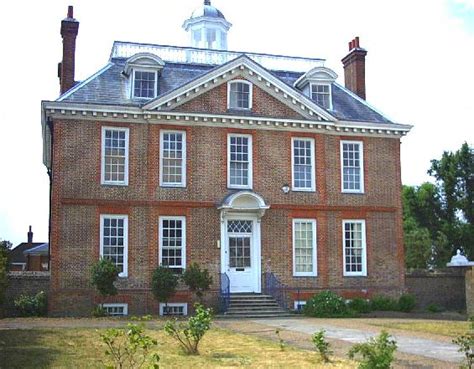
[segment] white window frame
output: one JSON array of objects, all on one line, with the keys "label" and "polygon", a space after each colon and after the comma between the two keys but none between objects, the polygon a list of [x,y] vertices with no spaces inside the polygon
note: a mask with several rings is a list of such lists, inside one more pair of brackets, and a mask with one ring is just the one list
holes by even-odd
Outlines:
[{"label": "white window frame", "polygon": [[[130,95],[132,99],[140,99],[147,100],[155,98],[157,96],[158,82],[158,72],[155,70],[153,70],[145,68],[133,68],[131,74],[132,74],[131,93]],[[142,72],[153,73],[155,74],[155,78],[154,95],[151,97],[143,97],[135,96],[135,72]]]},{"label": "white window frame", "polygon": [[181,269],[183,272],[186,268],[186,216],[160,216],[159,219],[159,265],[163,265],[162,262],[163,239],[162,235],[163,225],[163,220],[180,220],[182,223],[182,243],[181,262],[181,266],[165,266],[172,270],[175,269]]},{"label": "white window frame", "polygon": [[[291,155],[292,177],[292,191],[303,191],[314,192],[316,187],[315,180],[315,141],[313,138],[301,137],[292,137],[291,144]],[[294,145],[295,141],[309,141],[311,144],[311,188],[305,187],[296,187],[295,182],[295,166]]]},{"label": "white window frame", "polygon": [[160,303],[159,306],[159,315],[162,316],[164,315],[164,310],[165,306],[172,307],[183,307],[183,316],[187,316],[188,314],[188,304],[186,303],[170,303],[164,304],[166,303]]},{"label": "white window frame", "polygon": [[[293,263],[293,276],[299,277],[300,276],[305,276],[316,277],[318,268],[317,261],[317,224],[316,219],[300,218],[293,218],[292,221],[292,241]],[[312,227],[313,239],[312,245],[313,253],[313,272],[296,272],[296,244],[295,242],[296,238],[296,226],[295,228],[296,223],[300,223],[302,222],[307,223],[311,223]]]},{"label": "white window frame", "polygon": [[105,304],[97,305],[103,307],[104,309],[109,308],[119,307],[123,307],[123,314],[114,316],[127,316],[128,314],[128,304],[126,303],[103,303]]},{"label": "white window frame", "polygon": [[[159,166],[160,173],[160,187],[186,187],[186,170],[187,166],[186,165],[187,156],[186,149],[187,151],[186,140],[186,131],[172,130],[160,130],[160,168]],[[164,134],[182,134],[182,175],[181,182],[164,182],[163,177],[163,163],[164,157],[163,153],[164,149],[164,144],[163,142],[164,138]]]},{"label": "white window frame", "polygon": [[[340,170],[341,176],[341,192],[346,193],[364,193],[365,189],[364,188],[364,150],[363,141],[349,140],[340,140],[340,158],[341,172]],[[359,150],[360,172],[360,190],[348,189],[344,189],[344,167],[343,146],[345,144],[359,144]]]},{"label": "white window frame", "polygon": [[298,309],[298,306],[305,306],[307,302],[306,300],[294,300],[294,304],[293,304],[295,312],[296,311],[300,311],[300,309]]},{"label": "white window frame", "polygon": [[119,277],[128,277],[128,215],[106,214],[101,214],[100,217],[100,257],[103,257],[104,246],[103,241],[104,219],[124,219],[124,244],[123,246],[124,250],[123,261],[123,272],[119,273]]},{"label": "white window frame", "polygon": [[330,83],[310,83],[310,99],[319,105],[316,100],[313,99],[313,86],[328,86],[329,88],[329,94],[328,92],[329,98],[329,106],[327,107],[320,105],[324,108],[328,110],[332,110],[333,109],[332,98],[332,84]]},{"label": "white window frame", "polygon": [[[230,189],[253,189],[253,148],[252,135],[246,134],[229,133],[227,137],[227,187]],[[230,166],[231,150],[230,152],[231,144],[231,137],[244,137],[248,138],[248,157],[249,161],[248,172],[248,185],[237,185],[231,184],[230,170]]]},{"label": "white window frame", "polygon": [[[117,127],[107,126],[103,126],[101,130],[101,184],[105,185],[128,186],[128,179],[129,157],[129,128]],[[113,181],[105,179],[105,149],[106,131],[116,131],[125,132],[125,162],[124,181]]]},{"label": "white window frame", "polygon": [[[343,276],[367,276],[367,255],[366,232],[366,224],[365,220],[361,219],[350,219],[342,221],[342,236],[343,258]],[[362,237],[362,272],[346,272],[346,249],[345,245],[346,241],[345,232],[345,225],[351,223],[359,223],[363,226],[361,227]]]},{"label": "white window frame", "polygon": [[[246,80],[240,79],[234,79],[236,80],[232,80],[227,83],[227,108],[233,110],[243,110],[247,111],[252,109],[253,103],[253,84],[250,82]],[[231,98],[231,85],[236,83],[243,83],[248,85],[249,87],[249,107],[247,108],[233,107],[230,106]]]}]

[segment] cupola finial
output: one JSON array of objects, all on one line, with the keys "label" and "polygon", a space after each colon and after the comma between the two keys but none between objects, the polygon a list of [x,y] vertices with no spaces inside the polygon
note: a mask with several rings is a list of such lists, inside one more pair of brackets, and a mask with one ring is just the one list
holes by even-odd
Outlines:
[{"label": "cupola finial", "polygon": [[209,0],[204,0],[204,5],[208,5],[209,7],[211,5],[211,1]]}]

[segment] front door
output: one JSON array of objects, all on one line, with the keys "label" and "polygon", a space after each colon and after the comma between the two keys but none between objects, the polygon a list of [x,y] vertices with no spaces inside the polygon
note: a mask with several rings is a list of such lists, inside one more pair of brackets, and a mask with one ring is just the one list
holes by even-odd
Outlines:
[{"label": "front door", "polygon": [[252,219],[242,219],[237,218],[233,219],[227,219],[225,223],[225,254],[224,261],[230,281],[230,292],[260,292],[260,285],[259,281],[260,269],[260,245],[259,228],[256,221]]}]

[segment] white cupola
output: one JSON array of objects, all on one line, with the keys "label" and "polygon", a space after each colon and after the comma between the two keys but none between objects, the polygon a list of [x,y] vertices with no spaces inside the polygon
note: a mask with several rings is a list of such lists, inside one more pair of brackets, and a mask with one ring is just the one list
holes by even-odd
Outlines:
[{"label": "white cupola", "polygon": [[198,48],[222,50],[227,50],[227,33],[232,24],[228,22],[220,11],[212,5],[210,0],[205,0],[202,6],[193,11],[191,17],[184,22],[183,27],[186,31],[190,33],[191,46]]}]

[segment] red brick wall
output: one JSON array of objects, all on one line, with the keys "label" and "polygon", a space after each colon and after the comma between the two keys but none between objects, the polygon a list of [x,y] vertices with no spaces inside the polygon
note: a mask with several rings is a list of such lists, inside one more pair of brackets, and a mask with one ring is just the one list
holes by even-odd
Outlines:
[{"label": "red brick wall", "polygon": [[[160,215],[186,215],[187,233],[187,262],[196,261],[208,268],[214,279],[212,297],[218,288],[221,250],[216,246],[220,236],[220,218],[216,206],[227,193],[227,134],[244,132],[253,136],[253,187],[271,206],[262,219],[262,272],[268,259],[272,269],[282,281],[295,289],[295,296],[329,288],[351,295],[369,294],[383,292],[395,295],[404,289],[404,273],[401,216],[399,140],[394,138],[348,137],[315,133],[298,133],[272,130],[193,126],[174,126],[167,124],[150,124],[63,120],[54,120],[51,256],[51,284],[50,309],[52,314],[87,315],[99,300],[90,285],[90,267],[99,257],[99,214],[125,214],[129,215],[128,260],[128,277],[119,280],[120,294],[108,302],[129,302],[129,314],[157,313],[158,306],[149,291],[152,270],[158,265],[158,220]],[[128,187],[100,185],[101,126],[130,127],[129,182]],[[187,130],[187,188],[160,188],[159,183],[159,145],[160,129]],[[318,277],[292,277],[293,261],[291,223],[294,217],[317,219]],[[316,192],[291,192],[285,196],[280,189],[283,184],[291,184],[291,136],[315,138],[316,176]],[[368,277],[343,277],[342,248],[342,219],[366,219]],[[352,139],[364,142],[364,172],[365,194],[342,194],[340,188],[340,139]],[[271,99],[256,90],[254,103],[274,111]],[[220,102],[205,94],[186,106],[210,106]],[[185,301],[191,298],[182,285],[175,301]]]}]

